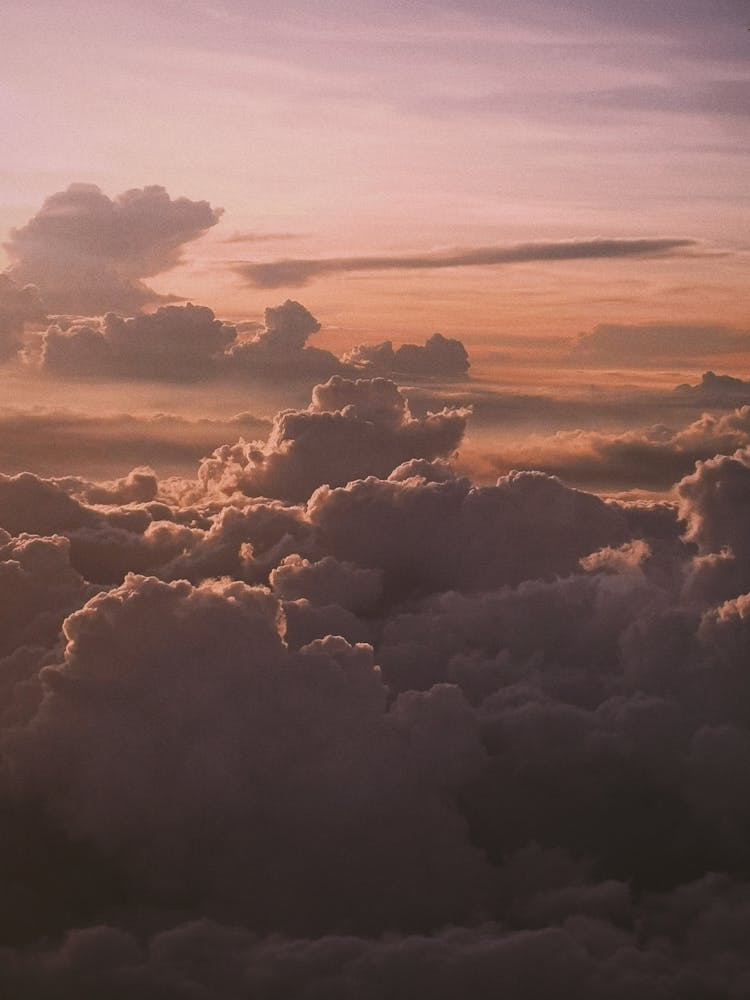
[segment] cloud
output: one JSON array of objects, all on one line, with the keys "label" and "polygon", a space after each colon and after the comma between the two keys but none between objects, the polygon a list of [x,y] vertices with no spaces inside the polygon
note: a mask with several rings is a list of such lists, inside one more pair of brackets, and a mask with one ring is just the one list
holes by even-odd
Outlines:
[{"label": "cloud", "polygon": [[251,286],[261,288],[298,287],[321,275],[367,271],[419,270],[462,267],[489,266],[542,261],[558,261],[592,259],[601,260],[681,254],[696,246],[696,241],[689,239],[658,239],[600,239],[551,243],[533,243],[504,246],[488,246],[445,252],[396,256],[379,256],[309,259],[288,259],[265,263],[240,262],[233,267]]},{"label": "cloud", "polygon": [[337,373],[342,368],[336,357],[330,352],[306,346],[309,337],[320,330],[322,324],[303,306],[294,300],[286,300],[281,306],[265,309],[264,323],[252,339],[239,341],[231,347],[225,360],[225,366],[228,371],[245,372],[279,378],[316,376]]},{"label": "cloud", "polygon": [[354,368],[369,372],[388,374],[398,373],[416,376],[432,376],[459,377],[465,375],[469,368],[469,356],[463,344],[457,339],[446,338],[438,332],[427,339],[424,345],[405,344],[394,351],[391,341],[370,345],[365,344],[356,346],[342,357],[342,362]]},{"label": "cloud", "polygon": [[[590,430],[560,431],[548,437],[530,437],[518,446],[501,449],[479,459],[480,468],[486,464],[497,474],[512,468],[539,469],[576,485],[605,490],[637,488],[667,490],[677,479],[690,473],[697,462],[750,445],[750,406],[743,406],[736,410],[717,416],[706,414],[677,431],[661,424],[629,431],[608,433]],[[473,457],[469,454],[464,461],[470,469]]]},{"label": "cloud", "polygon": [[[304,306],[292,299],[278,306],[265,309],[264,323],[246,322],[236,327],[218,320],[209,308],[192,304],[160,306],[154,313],[127,318],[109,312],[103,320],[75,321],[49,326],[42,339],[40,364],[44,372],[65,376],[178,381],[194,381],[227,377],[243,378],[254,377],[273,380],[313,379],[345,371],[345,366],[329,351],[306,346],[310,336],[318,331],[321,325]],[[439,359],[451,355],[450,341],[430,353]],[[240,332],[254,334],[248,339],[239,336]]]},{"label": "cloud", "polygon": [[597,325],[592,332],[581,334],[571,353],[571,357],[578,362],[608,365],[662,362],[683,363],[687,357],[701,359],[710,354],[732,354],[750,351],[750,333],[720,325],[674,324],[631,325],[605,324]]},{"label": "cloud", "polygon": [[[502,982],[517,997],[684,996],[745,996],[750,918],[750,813],[745,792],[750,771],[750,537],[747,517],[750,475],[742,412],[699,420],[678,434],[729,447],[677,483],[675,502],[608,502],[539,472],[515,472],[481,488],[424,453],[463,428],[464,414],[445,413],[446,425],[415,418],[392,382],[335,378],[316,387],[310,407],[279,415],[261,454],[230,445],[202,481],[163,481],[145,468],[100,484],[77,478],[2,477],[0,486],[0,810],[3,816],[0,882],[0,986],[10,995],[163,997],[277,995],[491,997]],[[398,452],[412,454],[388,475],[379,472]]]},{"label": "cloud", "polygon": [[236,232],[220,241],[225,244],[231,244],[264,243],[291,240],[304,238],[304,234],[291,233],[287,232],[266,232],[247,231],[243,232]]},{"label": "cloud", "polygon": [[[277,601],[265,591],[234,582],[210,582],[197,589],[184,582],[170,584],[132,576],[119,588],[96,597],[65,621],[65,659],[42,670],[43,702],[35,719],[4,740],[16,779],[43,794],[66,831],[118,862],[133,887],[165,903],[177,893],[187,902],[203,900],[254,924],[310,931],[343,924],[364,929],[379,927],[387,914],[400,910],[399,925],[417,927],[432,922],[435,913],[461,913],[481,897],[487,873],[481,855],[466,844],[464,826],[446,802],[446,790],[482,762],[468,707],[455,689],[440,690],[387,708],[386,693],[369,648],[328,636],[294,653],[283,643],[284,621]],[[350,878],[339,878],[343,850]],[[431,753],[420,753],[426,740],[435,742]]]},{"label": "cloud", "polygon": [[368,475],[388,475],[395,467],[411,458],[433,458],[449,455],[459,446],[465,430],[467,411],[454,409],[415,418],[410,413],[407,402],[394,383],[386,379],[354,380],[334,376],[325,383],[314,386],[311,404],[305,410],[285,410],[275,417],[272,430],[266,442],[240,442],[217,449],[199,468],[199,478],[207,491],[269,496],[294,501],[305,501],[317,486],[324,484],[337,486]]},{"label": "cloud", "polygon": [[44,335],[42,349],[42,366],[44,370],[58,374],[150,379],[192,380],[205,377],[236,337],[236,330],[216,319],[213,312],[206,307],[189,304],[183,306],[162,306],[151,314],[124,319],[110,312],[106,315],[100,327],[74,325],[64,331],[56,326],[50,327]]},{"label": "cloud", "polygon": [[192,474],[198,461],[229,438],[239,435],[254,436],[268,434],[270,422],[246,412],[224,419],[189,419],[175,414],[161,413],[151,416],[123,413],[103,413],[96,415],[80,410],[49,408],[19,409],[0,409],[0,464],[10,474],[29,471],[45,477],[59,477],[84,472],[93,478],[106,479],[122,476],[139,464],[154,467],[161,476]]},{"label": "cloud", "polygon": [[675,393],[681,398],[702,406],[721,406],[750,404],[750,382],[724,374],[716,375],[712,370],[704,373],[700,383],[696,385],[682,384],[675,388]]},{"label": "cloud", "polygon": [[171,199],[164,188],[156,185],[129,190],[111,199],[93,184],[72,184],[66,189],[47,198],[42,207],[24,226],[13,230],[4,246],[11,262],[10,275],[16,282],[36,284],[48,311],[78,314],[101,314],[112,309],[132,313],[163,298],[144,283],[143,279],[155,276],[176,266],[181,261],[183,247],[200,236],[219,221],[223,210],[212,208],[207,201],[193,201],[186,198]]},{"label": "cloud", "polygon": [[22,337],[26,323],[39,322],[45,319],[46,313],[35,286],[27,285],[20,287],[6,274],[0,274],[0,363],[14,356],[22,345]]}]

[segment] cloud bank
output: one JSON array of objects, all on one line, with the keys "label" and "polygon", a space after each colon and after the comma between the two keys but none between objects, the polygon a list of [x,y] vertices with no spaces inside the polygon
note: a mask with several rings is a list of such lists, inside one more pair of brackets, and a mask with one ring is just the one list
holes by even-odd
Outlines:
[{"label": "cloud bank", "polygon": [[266,443],[220,448],[192,480],[160,480],[146,469],[101,485],[72,477],[0,476],[0,807],[3,812],[0,983],[9,994],[27,997],[112,997],[381,996],[567,997],[744,997],[747,980],[750,734],[747,669],[750,614],[750,450],[715,432],[733,451],[701,462],[677,484],[677,502],[606,502],[540,472],[514,472],[483,488],[456,474],[444,457],[461,444],[466,415],[455,410],[417,419],[388,380],[334,378],[316,387],[310,407],[278,414]]}]

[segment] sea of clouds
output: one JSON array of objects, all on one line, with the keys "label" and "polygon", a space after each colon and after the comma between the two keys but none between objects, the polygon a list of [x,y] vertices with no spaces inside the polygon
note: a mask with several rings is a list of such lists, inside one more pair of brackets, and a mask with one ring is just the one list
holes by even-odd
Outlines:
[{"label": "sea of clouds", "polygon": [[[283,409],[271,420],[203,421],[200,442],[226,435],[186,476],[161,476],[145,466],[103,483],[82,476],[0,475],[0,981],[4,995],[32,1000],[217,1000],[484,999],[742,1000],[750,992],[750,447],[747,406],[670,429],[562,436],[554,451],[562,472],[579,464],[647,470],[646,479],[663,486],[665,464],[678,482],[669,498],[605,499],[543,471],[511,471],[479,486],[455,463],[473,416],[465,405],[415,408],[388,373],[464,376],[468,363],[462,344],[442,338],[395,351],[391,344],[357,348],[343,360],[305,345],[320,324],[299,302],[273,307],[249,339],[202,307],[164,304],[153,314],[85,320],[80,315],[49,326],[32,352],[38,376],[172,379],[213,378],[220,366],[257,366],[276,378],[290,358],[308,373],[336,364],[313,388],[308,405]],[[149,294],[141,279],[178,260],[181,243],[219,218],[207,203],[171,202],[161,188],[129,193],[116,201],[77,185],[70,198],[104,220],[96,245],[80,250],[82,276],[100,259],[111,287],[140,302]],[[52,266],[76,213],[58,200],[11,238],[17,270],[0,278],[0,328],[7,358],[29,349],[23,326],[47,315],[35,289],[15,280],[49,271],[52,292],[61,272]],[[184,432],[179,418],[109,417],[98,429],[126,457]],[[60,429],[93,441],[93,416],[4,415],[0,441],[23,430],[31,454]],[[717,393],[740,403],[747,383],[708,377],[679,398]],[[51,225],[58,243],[39,235]]]}]

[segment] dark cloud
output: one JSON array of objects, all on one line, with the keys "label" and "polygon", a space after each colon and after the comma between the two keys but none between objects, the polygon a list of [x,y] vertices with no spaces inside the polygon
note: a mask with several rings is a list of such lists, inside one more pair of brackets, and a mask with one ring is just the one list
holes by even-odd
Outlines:
[{"label": "dark cloud", "polygon": [[72,184],[65,190],[48,197],[42,207],[24,226],[13,230],[4,246],[11,262],[10,274],[16,282],[36,284],[48,311],[81,314],[100,314],[112,309],[132,313],[162,298],[142,281],[172,268],[180,262],[183,248],[217,223],[222,213],[204,201],[192,201],[186,198],[171,199],[163,187],[155,185],[126,191],[112,200],[93,184]]},{"label": "dark cloud", "polygon": [[22,345],[22,338],[25,324],[44,320],[46,313],[35,286],[27,285],[20,287],[6,274],[0,274],[0,363],[14,356]]},{"label": "dark cloud", "polygon": [[721,406],[750,404],[750,382],[724,374],[716,375],[712,370],[703,374],[700,384],[695,385],[683,384],[676,387],[675,392],[680,398],[702,406]]},{"label": "dark cloud", "polygon": [[732,453],[709,458],[677,484],[676,502],[609,502],[539,472],[515,472],[484,488],[456,475],[443,456],[460,442],[466,414],[416,419],[391,381],[333,379],[316,387],[310,408],[279,414],[266,444],[227,446],[202,467],[202,480],[162,481],[145,468],[100,484],[72,476],[46,481],[30,474],[0,479],[0,815],[0,986],[9,996],[38,997],[330,997],[544,997],[745,998],[748,979],[750,819],[746,790],[750,769],[750,531],[750,472],[744,411],[700,420],[664,443],[664,452],[709,439]]},{"label": "dark cloud", "polygon": [[671,255],[688,252],[697,245],[692,239],[596,239],[585,241],[574,241],[555,243],[533,243],[508,246],[491,246],[444,252],[398,256],[381,256],[309,259],[288,259],[265,263],[241,262],[234,269],[252,286],[262,288],[297,287],[304,285],[319,275],[379,270],[420,270],[459,267],[489,266],[540,261],[559,261],[589,259],[614,259]]}]

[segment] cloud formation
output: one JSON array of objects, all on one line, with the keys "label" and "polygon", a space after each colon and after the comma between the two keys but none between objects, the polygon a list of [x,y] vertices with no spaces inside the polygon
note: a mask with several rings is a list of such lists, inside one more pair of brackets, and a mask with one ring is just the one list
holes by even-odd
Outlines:
[{"label": "cloud formation", "polygon": [[0,479],[0,807],[3,817],[0,883],[0,984],[10,995],[147,997],[340,996],[453,996],[584,997],[745,997],[747,977],[750,817],[745,791],[750,770],[749,449],[737,447],[744,411],[694,429],[732,452],[705,460],[677,484],[677,503],[605,501],[540,472],[514,472],[483,488],[457,476],[445,458],[448,440],[461,442],[465,413],[415,419],[393,382],[334,378],[316,387],[309,408],[280,414],[265,445],[221,448],[195,482],[161,481],[145,468],[107,483],[24,475]]},{"label": "cloud formation", "polygon": [[375,256],[310,259],[285,259],[266,263],[240,262],[233,267],[251,286],[261,288],[301,287],[320,275],[372,271],[426,270],[461,267],[491,266],[540,261],[558,261],[592,259],[614,259],[671,255],[689,252],[696,244],[693,239],[601,239],[548,243],[529,243],[506,246],[489,246],[444,252],[395,256]]},{"label": "cloud formation", "polygon": [[227,348],[236,338],[236,330],[216,319],[213,312],[206,307],[189,304],[183,306],[161,306],[154,313],[125,319],[109,312],[99,326],[73,324],[65,330],[53,325],[46,332],[43,339],[41,364],[44,370],[58,374],[127,378],[188,380],[202,378],[215,367]]},{"label": "cloud formation", "polygon": [[287,300],[279,306],[265,309],[264,324],[251,339],[238,341],[231,347],[225,360],[225,368],[230,371],[244,371],[277,378],[311,376],[336,373],[341,367],[337,358],[328,351],[306,346],[309,337],[320,330],[322,324],[303,306],[294,300]]},{"label": "cloud formation", "polygon": [[37,285],[47,311],[87,315],[116,310],[132,313],[163,298],[145,284],[143,280],[168,270],[180,263],[184,246],[199,237],[218,222],[222,212],[205,201],[193,201],[183,197],[172,200],[163,187],[155,185],[129,190],[111,199],[94,184],[71,184],[68,188],[47,198],[42,207],[24,226],[14,229],[4,247],[10,259],[10,275],[17,283]]},{"label": "cloud formation", "polygon": [[459,340],[445,337],[438,332],[427,339],[424,345],[404,344],[394,351],[391,340],[376,344],[359,344],[342,357],[342,362],[368,373],[389,374],[397,373],[418,376],[460,377],[466,374],[470,366],[468,352]]},{"label": "cloud formation", "polygon": [[380,378],[353,380],[334,376],[325,383],[314,386],[311,404],[305,410],[285,410],[275,417],[267,442],[240,442],[218,449],[200,465],[199,478],[206,489],[230,495],[236,492],[280,498],[291,501],[305,501],[317,486],[324,484],[337,486],[368,475],[385,476],[396,466],[412,458],[432,459],[449,455],[457,448],[464,435],[468,411],[464,409],[445,410],[418,418],[412,416],[406,399],[392,381]]}]

